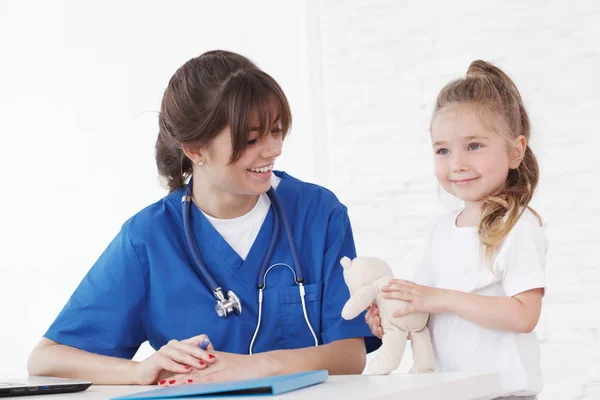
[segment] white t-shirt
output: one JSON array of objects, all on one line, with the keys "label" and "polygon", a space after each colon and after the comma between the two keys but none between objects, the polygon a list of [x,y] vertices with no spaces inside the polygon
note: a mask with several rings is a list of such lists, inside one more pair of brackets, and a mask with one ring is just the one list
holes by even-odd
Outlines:
[{"label": "white t-shirt", "polygon": [[[256,238],[267,215],[271,203],[266,193],[262,193],[259,197],[258,201],[252,210],[246,214],[237,218],[227,219],[219,219],[202,212],[211,224],[237,254],[244,260],[245,260]],[[271,186],[276,189],[280,183],[281,179],[274,174],[271,174]]]},{"label": "white t-shirt", "polygon": [[[473,227],[456,227],[458,211],[441,218],[428,237],[424,260],[415,273],[415,283],[489,296],[511,296],[535,288],[545,288],[545,256],[549,242],[537,218],[528,208],[523,214],[504,240],[493,262],[493,274],[489,269],[485,254],[480,257],[477,229]],[[542,391],[542,378],[540,364],[540,348],[536,333],[518,333],[489,329],[475,324],[453,313],[444,312],[431,315],[428,325],[431,333],[437,372],[473,371],[500,371],[503,395],[534,395]]]}]

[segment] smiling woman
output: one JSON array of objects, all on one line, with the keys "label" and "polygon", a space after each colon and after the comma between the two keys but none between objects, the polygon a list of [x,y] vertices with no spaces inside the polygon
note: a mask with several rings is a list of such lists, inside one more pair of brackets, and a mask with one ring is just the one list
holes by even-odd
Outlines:
[{"label": "smiling woman", "polygon": [[[242,182],[231,182],[236,179],[245,179],[244,174],[235,174],[236,170],[247,170],[271,165],[276,157],[280,155],[282,149],[270,148],[272,154],[262,152],[264,145],[258,149],[256,145],[269,136],[280,136],[281,142],[291,127],[291,112],[285,95],[273,78],[253,65],[249,60],[237,54],[217,51],[190,60],[176,71],[171,79],[163,97],[159,122],[160,130],[156,146],[159,171],[167,180],[171,191],[180,188],[193,171],[197,179],[202,172],[193,168],[199,163],[211,172],[200,177],[210,184],[222,181],[254,195],[264,192],[264,188],[253,188],[251,183],[246,188]],[[268,157],[270,162],[261,165],[261,157]]]},{"label": "smiling woman", "polygon": [[[361,373],[365,364],[365,339],[370,333],[361,316],[349,322],[342,319],[340,314],[349,294],[342,277],[340,258],[357,256],[346,207],[327,189],[303,182],[273,168],[291,124],[291,114],[287,99],[275,80],[241,55],[224,51],[210,51],[185,63],[172,77],[162,100],[156,149],[157,168],[169,187],[169,194],[129,219],[83,280],[30,357],[28,367],[31,374],[79,378],[105,384],[172,384],[240,379],[327,368],[331,374]],[[146,339],[157,352],[139,364],[130,360]],[[229,310],[215,314],[215,296],[220,302],[239,301],[228,319]],[[209,336],[211,344],[206,350],[197,346]],[[239,294],[223,299],[223,292]],[[269,276],[260,272],[268,266]],[[285,229],[278,229],[280,219]]]}]

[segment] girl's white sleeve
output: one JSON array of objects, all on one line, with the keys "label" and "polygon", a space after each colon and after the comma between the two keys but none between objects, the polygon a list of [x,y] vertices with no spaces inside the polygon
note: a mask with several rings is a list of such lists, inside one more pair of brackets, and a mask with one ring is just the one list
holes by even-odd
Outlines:
[{"label": "girl's white sleeve", "polygon": [[523,215],[515,225],[507,237],[496,259],[495,266],[502,277],[502,283],[506,296],[510,297],[528,290],[539,288],[545,288],[545,258],[548,246],[548,241],[544,231],[537,221]]}]

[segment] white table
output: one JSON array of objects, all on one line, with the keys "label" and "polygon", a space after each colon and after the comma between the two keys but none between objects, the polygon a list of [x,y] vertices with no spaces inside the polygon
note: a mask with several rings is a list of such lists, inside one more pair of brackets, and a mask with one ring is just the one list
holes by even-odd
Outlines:
[{"label": "white table", "polygon": [[[352,375],[330,376],[326,382],[310,387],[276,396],[254,396],[250,398],[281,399],[291,400],[302,399],[326,399],[331,400],[336,399],[411,400],[456,400],[489,399],[498,395],[500,388],[500,377],[498,373],[469,374],[465,373],[434,373],[430,374],[393,374],[385,376],[363,375]],[[105,399],[148,390],[156,389],[158,386],[105,386],[93,385],[84,392],[68,394],[60,394],[22,397],[23,400],[46,400]],[[249,397],[227,397],[227,399],[246,399]]]}]

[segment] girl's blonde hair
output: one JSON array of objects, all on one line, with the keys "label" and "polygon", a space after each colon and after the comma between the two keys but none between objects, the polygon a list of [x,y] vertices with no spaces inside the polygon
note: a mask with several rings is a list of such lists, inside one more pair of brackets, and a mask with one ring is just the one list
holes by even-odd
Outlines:
[{"label": "girl's blonde hair", "polygon": [[[481,59],[471,62],[465,77],[451,82],[444,87],[439,94],[435,105],[434,118],[445,108],[452,105],[464,105],[473,106],[478,116],[499,116],[502,123],[498,125],[497,120],[482,121],[509,139],[514,139],[521,135],[525,137],[528,144],[531,134],[530,121],[515,83],[499,68]],[[541,218],[529,205],[538,183],[539,175],[538,163],[532,149],[527,145],[523,159],[517,168],[509,171],[505,185],[496,192],[488,195],[484,202],[478,226],[478,234],[481,245],[481,250],[485,255],[491,270],[494,253],[518,220],[525,208],[529,208],[543,225]]]}]

